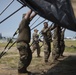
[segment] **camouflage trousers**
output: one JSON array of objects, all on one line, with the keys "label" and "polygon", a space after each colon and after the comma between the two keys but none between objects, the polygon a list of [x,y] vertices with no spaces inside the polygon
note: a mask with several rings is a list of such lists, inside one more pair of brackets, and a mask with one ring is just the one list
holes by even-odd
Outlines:
[{"label": "camouflage trousers", "polygon": [[30,50],[29,44],[23,42],[19,42],[18,44],[17,42],[17,49],[19,50],[20,58],[18,66],[18,72],[21,73],[25,73],[27,69],[27,68],[29,65],[32,59],[32,55],[31,48]]},{"label": "camouflage trousers", "polygon": [[37,51],[37,55],[39,58],[40,54],[40,48],[39,43],[34,43],[32,46],[32,52],[33,54],[36,49]]},{"label": "camouflage trousers", "polygon": [[62,56],[65,49],[65,42],[63,41],[60,42],[61,50],[60,55]]},{"label": "camouflage trousers", "polygon": [[61,52],[61,48],[60,44],[57,39],[54,39],[53,42],[53,47],[52,54],[52,58],[53,60],[57,60],[59,57]]},{"label": "camouflage trousers", "polygon": [[45,62],[49,62],[48,61],[51,51],[51,46],[50,41],[48,41],[44,40],[44,58]]}]

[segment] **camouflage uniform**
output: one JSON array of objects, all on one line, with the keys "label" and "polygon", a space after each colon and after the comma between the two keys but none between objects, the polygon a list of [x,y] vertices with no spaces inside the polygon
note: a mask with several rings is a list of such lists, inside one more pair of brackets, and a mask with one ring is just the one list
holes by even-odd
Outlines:
[{"label": "camouflage uniform", "polygon": [[20,57],[20,59],[18,67],[18,72],[21,73],[26,73],[27,69],[27,68],[29,65],[31,61],[32,57],[32,53],[30,49],[29,44],[31,36],[30,37],[31,34],[29,25],[30,21],[30,19],[23,19],[20,24],[19,29],[19,34],[17,40],[17,47],[19,51]]},{"label": "camouflage uniform", "polygon": [[60,55],[63,56],[63,53],[65,49],[65,43],[64,38],[65,28],[61,29],[61,40],[60,41],[61,51]]},{"label": "camouflage uniform", "polygon": [[61,34],[61,30],[60,26],[56,25],[56,28],[54,30],[53,41],[53,45],[52,56],[53,60],[57,60],[58,59],[60,55],[61,49],[60,42],[61,36],[60,32]]},{"label": "camouflage uniform", "polygon": [[33,41],[32,43],[33,43],[32,47],[32,51],[33,53],[36,49],[37,51],[37,57],[40,57],[40,52],[39,39],[39,35],[35,32],[34,32],[32,37]]},{"label": "camouflage uniform", "polygon": [[42,31],[41,31],[44,38],[43,37],[44,47],[44,58],[45,62],[48,62],[48,59],[50,55],[51,49],[51,44],[50,43],[52,39],[51,31],[49,27],[45,28],[43,28]]}]

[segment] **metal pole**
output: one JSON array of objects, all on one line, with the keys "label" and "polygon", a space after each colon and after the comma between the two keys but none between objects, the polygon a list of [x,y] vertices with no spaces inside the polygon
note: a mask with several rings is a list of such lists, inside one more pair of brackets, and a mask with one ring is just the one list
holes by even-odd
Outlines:
[{"label": "metal pole", "polygon": [[31,26],[30,24],[30,27],[34,25],[35,23],[40,17],[39,16]]},{"label": "metal pole", "polygon": [[24,7],[25,6],[21,6],[20,8],[11,14],[0,22],[0,24],[6,20],[14,14]]},{"label": "metal pole", "polygon": [[7,49],[4,50],[0,55],[0,60],[2,56],[6,54],[6,53],[16,42],[17,41],[13,42],[11,46]]},{"label": "metal pole", "polygon": [[32,28],[31,30],[32,30],[38,26],[46,20],[47,19],[44,20],[37,25]]},{"label": "metal pole", "polygon": [[11,5],[14,1],[15,0],[12,0],[4,9],[0,14],[0,15]]},{"label": "metal pole", "polygon": [[24,3],[19,0],[16,0],[23,5],[26,5]]}]

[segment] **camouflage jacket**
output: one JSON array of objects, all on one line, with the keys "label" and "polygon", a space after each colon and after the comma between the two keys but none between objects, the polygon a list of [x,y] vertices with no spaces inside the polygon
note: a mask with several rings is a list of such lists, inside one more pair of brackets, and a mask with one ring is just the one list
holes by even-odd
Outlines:
[{"label": "camouflage jacket", "polygon": [[34,32],[32,36],[33,42],[35,43],[39,43],[39,35],[38,34]]},{"label": "camouflage jacket", "polygon": [[43,36],[44,41],[45,40],[49,40],[47,41],[52,40],[52,36],[50,28],[43,28],[41,32]]}]

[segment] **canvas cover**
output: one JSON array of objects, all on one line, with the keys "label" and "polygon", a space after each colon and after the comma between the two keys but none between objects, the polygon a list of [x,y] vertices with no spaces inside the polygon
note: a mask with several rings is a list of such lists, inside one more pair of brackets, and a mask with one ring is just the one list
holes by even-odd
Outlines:
[{"label": "canvas cover", "polygon": [[67,28],[71,30],[76,31],[76,20],[73,9],[71,3],[71,1],[69,0],[18,0],[23,4],[28,4],[26,5],[35,11],[41,16],[55,23],[56,23],[61,26]]}]

